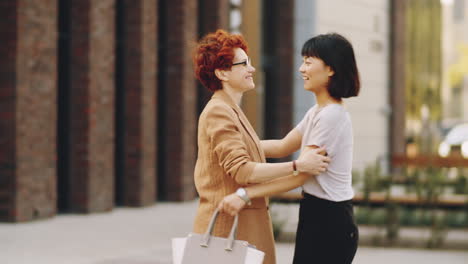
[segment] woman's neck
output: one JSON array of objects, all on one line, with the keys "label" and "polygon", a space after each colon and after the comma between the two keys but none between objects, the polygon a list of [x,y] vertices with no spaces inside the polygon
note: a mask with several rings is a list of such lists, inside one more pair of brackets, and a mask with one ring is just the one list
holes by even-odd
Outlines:
[{"label": "woman's neck", "polygon": [[325,90],[325,91],[318,93],[314,94],[316,95],[317,105],[318,103],[319,107],[323,107],[330,104],[341,104],[342,102],[342,100],[338,100],[334,98]]},{"label": "woman's neck", "polygon": [[227,85],[225,85],[224,84],[223,89],[237,105],[240,106],[240,103],[242,98],[243,92],[240,92]]}]

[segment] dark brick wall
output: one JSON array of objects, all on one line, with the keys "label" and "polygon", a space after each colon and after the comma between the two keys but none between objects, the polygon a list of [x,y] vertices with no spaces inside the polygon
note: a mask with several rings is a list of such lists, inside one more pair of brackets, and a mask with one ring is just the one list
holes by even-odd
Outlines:
[{"label": "dark brick wall", "polygon": [[193,179],[193,175],[196,153],[197,95],[197,88],[194,76],[191,57],[194,44],[197,38],[197,11],[197,1],[185,0],[166,1],[160,5],[160,37],[158,41],[161,46],[159,54],[160,58],[159,77],[160,92],[158,101],[161,109],[159,127],[159,156],[160,176],[165,178],[159,182],[160,197],[169,200],[187,200],[196,197]]},{"label": "dark brick wall", "polygon": [[219,29],[229,30],[229,0],[199,0],[199,32],[199,37],[206,34],[206,33],[213,32]]},{"label": "dark brick wall", "polygon": [[1,220],[10,221],[24,221],[53,216],[56,211],[56,157],[55,153],[56,121],[56,44],[57,40],[56,29],[57,24],[56,19],[57,13],[55,0],[48,0],[39,2],[31,0],[27,1],[2,1],[0,7],[2,20],[1,27],[2,39],[6,40],[0,51],[2,59],[0,86],[1,91],[0,96],[1,133],[0,176],[0,198]]},{"label": "dark brick wall", "polygon": [[143,33],[142,38],[142,48],[143,52],[142,57],[142,87],[142,109],[141,113],[142,117],[142,127],[140,143],[143,148],[142,150],[143,154],[141,165],[142,180],[140,185],[142,189],[139,193],[141,204],[145,205],[153,203],[156,199],[157,181],[157,169],[156,165],[157,157],[157,151],[156,140],[157,136],[156,121],[157,111],[156,113],[157,87],[157,52],[158,48],[157,39],[157,13],[158,1],[154,0],[144,0],[142,10],[143,24],[141,25]]},{"label": "dark brick wall", "polygon": [[120,201],[123,205],[132,206],[148,205],[154,203],[156,197],[155,140],[156,134],[155,127],[156,56],[156,40],[157,26],[156,22],[157,2],[153,0],[124,0],[119,3],[120,26],[119,33],[121,47],[118,56],[123,56],[119,61],[121,65],[119,74],[122,82],[119,96],[122,104],[115,107],[121,107],[123,116],[119,116],[118,123],[122,122],[119,133],[122,138],[121,143],[121,160],[117,160],[117,168],[121,168],[117,172],[121,192],[117,195],[122,196]]},{"label": "dark brick wall", "polygon": [[114,0],[71,0],[71,24],[70,85],[70,119],[71,123],[70,136],[70,210],[78,212],[92,212],[109,210],[113,208],[114,200],[114,65]]},{"label": "dark brick wall", "polygon": [[89,157],[90,167],[89,174],[90,178],[89,185],[89,194],[91,199],[88,205],[90,211],[97,211],[108,210],[112,208],[114,203],[114,91],[115,87],[114,82],[115,58],[115,13],[115,0],[93,0],[91,6],[90,59],[90,97],[89,132],[90,136],[89,145]]},{"label": "dark brick wall", "polygon": [[[0,47],[0,150],[0,221],[23,221],[56,215],[58,198],[60,210],[86,213],[112,210],[118,196],[122,205],[139,206],[153,204],[159,189],[159,197],[168,200],[190,200],[196,196],[193,180],[193,171],[196,157],[197,109],[200,96],[194,75],[191,58],[193,45],[201,34],[228,27],[229,1],[201,0],[197,1],[187,0],[157,1],[151,0],[60,0],[29,0],[15,1],[0,1],[0,33],[3,41]],[[123,108],[115,104],[119,85],[125,93],[121,100]],[[122,168],[120,187],[116,185],[116,168]],[[116,12],[116,4],[125,6],[122,18]],[[122,43],[117,43],[116,34],[124,37]],[[116,128],[117,120],[121,120],[123,130]],[[68,14],[59,16],[58,8]],[[118,32],[116,26],[123,25],[123,31]],[[122,134],[116,140],[116,129]],[[122,161],[122,167],[116,166],[116,161]],[[115,76],[119,68],[122,76]],[[123,57],[116,60],[116,53]],[[123,156],[116,157],[120,150]],[[124,62],[122,69],[117,65]],[[115,143],[122,147],[119,151]]]},{"label": "dark brick wall", "polygon": [[[210,32],[214,32],[218,29],[229,30],[229,0],[199,0],[199,20],[198,39]],[[211,97],[212,93],[202,85],[199,83],[197,83],[198,91],[198,113],[202,113],[201,112],[208,101]]]},{"label": "dark brick wall", "polygon": [[79,0],[71,1],[70,12],[70,34],[71,38],[70,45],[70,80],[69,84],[70,98],[70,128],[69,135],[70,139],[69,154],[70,159],[69,164],[70,189],[69,190],[70,201],[69,208],[73,211],[87,211],[89,201],[87,185],[89,178],[89,115],[93,112],[89,105],[89,46],[90,0],[78,1]]},{"label": "dark brick wall", "polygon": [[57,73],[56,57],[57,35],[57,4],[56,0],[48,0],[39,2],[32,0],[20,1],[18,19],[17,83],[17,108],[16,112],[17,118],[17,163],[16,172],[17,190],[16,199],[17,221],[21,221],[51,216],[55,214],[56,208],[56,96],[57,88],[56,83]]},{"label": "dark brick wall", "polygon": [[283,138],[292,128],[292,109],[293,91],[292,87],[293,81],[293,74],[295,67],[292,54],[294,37],[294,1],[284,0],[275,0],[264,4],[264,47],[263,45],[265,64],[265,113],[269,113],[265,117],[265,138]]},{"label": "dark brick wall", "polygon": [[16,121],[15,117],[16,101],[16,93],[15,89],[16,83],[16,66],[17,44],[17,11],[18,1],[0,1],[0,16],[3,20],[0,24],[0,33],[2,37],[2,45],[0,45],[0,84],[0,220],[5,221],[13,221],[15,218],[14,203],[16,184],[15,186],[16,166]]}]

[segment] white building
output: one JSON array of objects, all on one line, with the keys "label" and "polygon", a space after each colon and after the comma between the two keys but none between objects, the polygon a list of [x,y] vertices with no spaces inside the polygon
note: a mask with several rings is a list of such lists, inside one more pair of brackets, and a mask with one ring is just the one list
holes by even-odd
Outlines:
[{"label": "white building", "polygon": [[448,121],[446,125],[452,125],[459,122],[468,121],[468,104],[464,103],[468,98],[468,79],[465,71],[465,76],[461,84],[455,85],[449,81],[449,72],[451,67],[461,62],[462,56],[460,49],[462,47],[468,50],[468,0],[441,0],[443,11],[442,40],[443,82],[442,88],[443,118]]}]

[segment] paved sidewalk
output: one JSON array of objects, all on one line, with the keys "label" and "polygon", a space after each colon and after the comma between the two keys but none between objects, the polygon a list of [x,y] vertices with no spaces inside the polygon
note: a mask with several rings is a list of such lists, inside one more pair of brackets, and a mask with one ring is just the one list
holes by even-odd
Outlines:
[{"label": "paved sidewalk", "polygon": [[[130,208],[120,208],[108,213],[85,215],[60,215],[51,219],[19,224],[0,223],[0,264],[7,264],[136,264],[171,264],[171,258],[170,237],[185,236],[191,229],[196,207],[196,201],[182,203],[160,203],[150,207],[134,209]],[[431,264],[440,263],[468,263],[468,251],[449,251],[370,248],[360,247],[354,263],[370,264],[379,263],[427,263]],[[284,264],[291,263],[293,251],[293,243],[277,243],[278,264]]]}]

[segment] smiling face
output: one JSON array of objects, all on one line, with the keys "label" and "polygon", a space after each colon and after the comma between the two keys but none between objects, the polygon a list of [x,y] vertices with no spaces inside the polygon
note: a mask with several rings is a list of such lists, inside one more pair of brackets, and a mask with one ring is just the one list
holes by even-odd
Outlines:
[{"label": "smiling face", "polygon": [[225,72],[227,78],[224,81],[231,87],[241,92],[244,92],[256,88],[253,79],[253,73],[255,72],[255,68],[250,64],[250,60],[244,50],[240,48],[235,48],[234,51],[235,57],[234,55],[233,64],[230,70]]},{"label": "smiling face", "polygon": [[321,59],[314,57],[303,57],[303,62],[300,67],[299,70],[303,78],[304,82],[304,89],[315,93],[319,93],[323,91],[327,91],[327,87],[328,85],[329,79],[334,73],[329,66],[325,65]]}]

